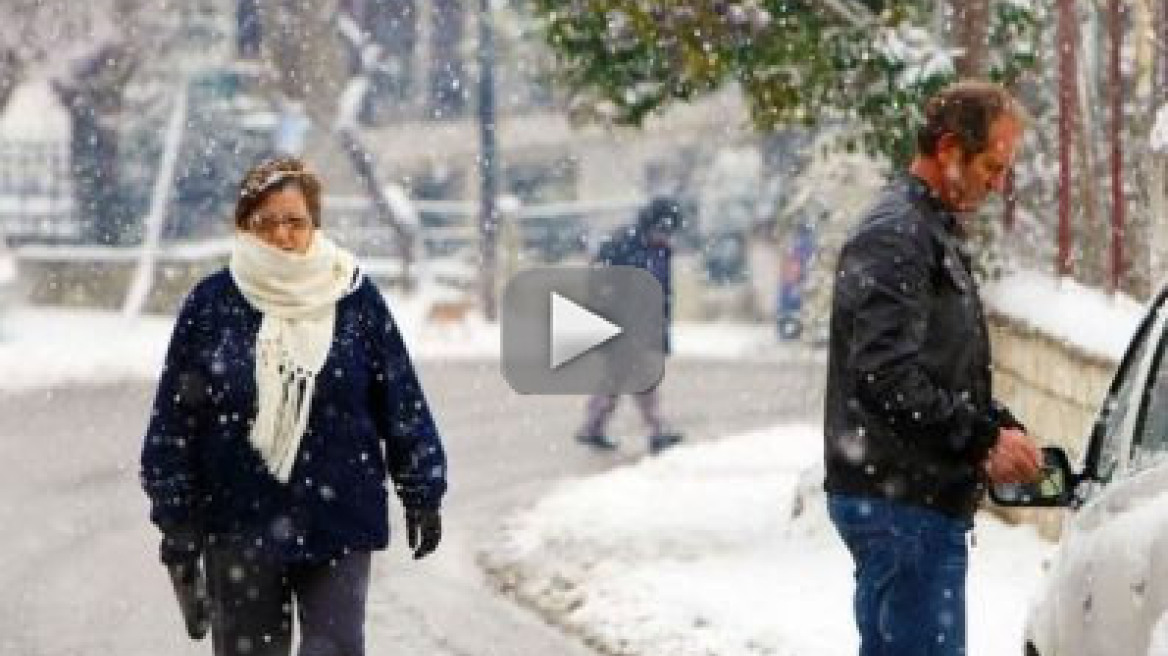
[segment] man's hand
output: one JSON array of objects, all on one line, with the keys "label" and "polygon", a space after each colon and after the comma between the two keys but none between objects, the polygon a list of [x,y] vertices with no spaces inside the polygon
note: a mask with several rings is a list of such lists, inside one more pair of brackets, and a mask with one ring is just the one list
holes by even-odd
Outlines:
[{"label": "man's hand", "polygon": [[1024,432],[1015,428],[1004,428],[999,430],[998,443],[990,452],[985,464],[986,471],[992,484],[1022,484],[1035,482],[1039,478],[1041,466],[1041,455],[1039,450]]},{"label": "man's hand", "polygon": [[442,536],[442,527],[439,509],[430,509],[414,508],[405,510],[406,528],[409,547],[413,552],[414,559],[420,559],[430,554],[437,548]]}]

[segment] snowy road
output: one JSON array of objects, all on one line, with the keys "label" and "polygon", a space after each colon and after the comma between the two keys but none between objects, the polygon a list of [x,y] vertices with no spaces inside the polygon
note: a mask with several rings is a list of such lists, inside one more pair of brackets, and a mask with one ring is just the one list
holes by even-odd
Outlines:
[{"label": "snowy road", "polygon": [[[5,464],[0,509],[0,654],[7,656],[139,656],[209,654],[209,645],[194,645],[185,639],[161,567],[154,562],[155,532],[145,521],[146,506],[135,479],[139,442],[152,390],[148,383],[127,384],[0,395],[0,462]],[[644,455],[644,440],[632,408],[622,407],[614,433],[628,437],[618,454],[593,454],[578,447],[569,438],[582,410],[578,397],[520,397],[505,386],[494,362],[421,362],[422,376],[451,452],[452,488],[446,506],[447,537],[437,555],[419,563],[409,562],[399,541],[376,560],[368,629],[369,653],[470,656],[548,654],[579,655],[592,653],[488,589],[474,560],[480,546],[493,538],[501,520],[517,508],[532,503],[557,479],[602,471]],[[695,440],[772,424],[785,418],[810,418],[818,412],[819,362],[794,351],[791,360],[752,364],[727,362],[671,361],[663,390],[666,414]]]}]

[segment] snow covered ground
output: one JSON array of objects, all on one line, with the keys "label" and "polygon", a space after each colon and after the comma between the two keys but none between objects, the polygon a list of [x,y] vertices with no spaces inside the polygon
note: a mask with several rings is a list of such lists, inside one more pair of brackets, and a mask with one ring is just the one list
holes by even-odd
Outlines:
[{"label": "snow covered ground", "polygon": [[[10,390],[36,389],[75,383],[102,383],[155,378],[161,366],[174,321],[173,317],[148,316],[128,318],[117,313],[87,310],[24,307],[0,319],[0,371],[6,372],[0,379],[0,388]],[[472,317],[462,326],[426,326],[421,320],[421,309],[415,310],[416,303],[405,303],[396,313],[414,357],[494,358],[499,352],[497,327]]]},{"label": "snow covered ground", "polygon": [[[854,654],[855,638],[850,615],[851,563],[825,516],[819,485],[820,436],[816,426],[789,425],[708,443],[695,444],[614,472],[568,483],[510,522],[502,538],[488,547],[481,558],[496,580],[573,631],[612,652],[634,654],[763,654],[817,656]],[[125,318],[115,313],[20,307],[0,321],[0,389],[30,389],[78,382],[95,383],[155,377],[174,321],[172,317]],[[970,578],[971,655],[1016,653],[1025,609],[1051,548],[1026,527],[1008,527],[987,516],[979,520]],[[985,290],[992,307],[1103,356],[1117,357],[1141,312],[1139,304],[1032,274],[1019,274]],[[415,358],[498,358],[498,328],[472,315],[463,323],[434,325],[424,320],[430,297],[388,299]],[[675,346],[680,357],[728,359],[790,357],[793,347],[777,345],[770,325],[682,324],[675,327]],[[822,358],[822,352],[806,351],[808,358]]]},{"label": "snow covered ground", "polygon": [[[8,373],[0,379],[0,389],[30,389],[77,382],[105,382],[132,379],[150,379],[157,375],[173,323],[172,317],[147,316],[130,319],[113,312],[23,307],[0,319],[0,370]],[[1118,360],[1143,312],[1142,305],[1125,296],[1113,297],[1068,281],[1059,281],[1042,274],[1023,272],[987,286],[985,293],[987,305],[1095,354]],[[436,294],[422,293],[388,300],[415,358],[498,359],[500,351],[499,327],[474,314],[457,323],[429,323],[424,317]],[[807,359],[824,358],[823,352],[798,345],[777,343],[772,324],[718,323],[676,323],[672,331],[675,357],[729,359],[790,359],[794,350]]]},{"label": "snow covered ground", "polygon": [[[488,548],[481,558],[499,584],[562,625],[612,654],[839,656],[855,654],[857,640],[851,617],[851,561],[827,519],[821,487],[821,432],[811,425],[786,425],[712,442],[687,446],[627,468],[560,485],[551,495],[510,522],[503,538]],[[989,516],[980,516],[971,557],[969,595],[971,656],[1019,653],[1026,607],[1052,548],[1029,527],[1010,527]]]},{"label": "snow covered ground", "polygon": [[[98,383],[155,378],[159,372],[173,324],[173,317],[145,316],[131,319],[113,312],[35,307],[21,307],[0,319],[0,389],[17,390],[37,389],[73,383]],[[414,358],[498,359],[500,348],[498,324],[487,323],[475,314],[458,324],[435,324],[424,321],[428,300],[421,297],[389,300]],[[738,324],[686,324],[675,327],[676,354],[686,357],[728,359],[790,356],[790,350],[802,347],[777,345],[771,326]],[[809,351],[806,357],[819,357]]]},{"label": "snow covered ground", "polygon": [[[36,307],[21,307],[0,319],[0,372],[0,388],[10,390],[36,389],[75,383],[105,383],[126,380],[148,380],[156,377],[161,366],[174,322],[173,317],[159,316],[125,317],[116,312]],[[426,326],[421,320],[422,309],[415,303],[402,303],[396,314],[415,358],[438,357],[461,358],[498,357],[498,328],[473,317],[463,326]]]},{"label": "snow covered ground", "polygon": [[171,318],[148,317],[137,319],[127,319],[116,313],[78,310],[19,308],[0,318],[0,388],[13,391],[35,389],[78,383],[104,383],[135,379],[152,379],[158,375],[173,322]]}]

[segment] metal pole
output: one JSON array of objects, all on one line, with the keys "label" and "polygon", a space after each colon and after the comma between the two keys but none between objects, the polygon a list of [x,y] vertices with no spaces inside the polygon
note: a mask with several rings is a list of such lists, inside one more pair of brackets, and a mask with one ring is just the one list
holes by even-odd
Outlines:
[{"label": "metal pole", "polygon": [[1074,0],[1058,0],[1057,9],[1058,13],[1057,28],[1059,87],[1058,101],[1059,109],[1059,140],[1058,151],[1059,171],[1058,194],[1058,243],[1056,271],[1059,276],[1070,276],[1072,271],[1070,247],[1071,243],[1071,157],[1073,133],[1073,116],[1076,100],[1076,96],[1075,15]]},{"label": "metal pole", "polygon": [[1006,232],[1013,232],[1016,224],[1017,206],[1017,190],[1016,186],[1017,182],[1015,172],[1012,168],[1007,174],[1004,187],[1004,201],[1002,219],[1004,228]]},{"label": "metal pole", "polygon": [[479,23],[479,95],[478,116],[480,139],[479,171],[480,175],[480,243],[481,260],[480,281],[484,316],[489,322],[497,318],[496,287],[498,213],[496,203],[498,192],[498,158],[496,134],[496,115],[494,77],[495,46],[491,12],[491,0],[480,0]]},{"label": "metal pole", "polygon": [[188,108],[187,81],[186,76],[180,76],[178,88],[166,130],[162,157],[155,175],[148,211],[145,220],[143,240],[137,265],[123,302],[122,312],[124,316],[133,317],[139,316],[146,307],[154,275],[155,267],[170,198],[173,194],[174,175],[182,143]]}]

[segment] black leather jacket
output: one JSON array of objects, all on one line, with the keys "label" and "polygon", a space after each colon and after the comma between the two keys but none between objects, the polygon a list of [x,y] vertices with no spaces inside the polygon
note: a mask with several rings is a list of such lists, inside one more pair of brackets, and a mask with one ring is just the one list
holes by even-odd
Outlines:
[{"label": "black leather jacket", "polygon": [[1018,425],[1010,413],[992,398],[990,349],[984,314],[967,255],[962,249],[960,226],[920,179],[908,175],[891,183],[846,241],[839,260],[833,295],[825,411],[826,490],[831,493],[880,497],[935,509],[953,517],[971,517],[984,489],[981,463],[995,442],[999,426]]}]

